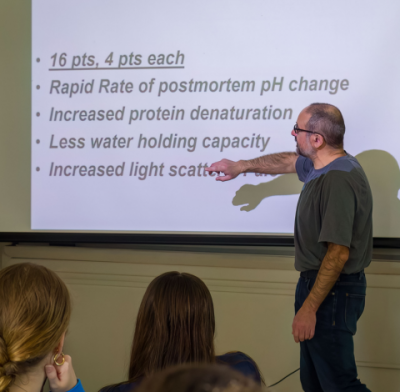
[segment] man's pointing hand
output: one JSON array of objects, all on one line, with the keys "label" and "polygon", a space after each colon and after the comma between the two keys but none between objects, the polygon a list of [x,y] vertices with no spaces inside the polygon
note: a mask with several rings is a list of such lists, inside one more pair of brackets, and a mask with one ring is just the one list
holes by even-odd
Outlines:
[{"label": "man's pointing hand", "polygon": [[216,178],[217,181],[227,181],[235,178],[242,173],[242,165],[240,161],[236,162],[225,159],[221,160],[221,161],[214,163],[209,167],[204,169],[211,174],[215,172],[219,175]]}]

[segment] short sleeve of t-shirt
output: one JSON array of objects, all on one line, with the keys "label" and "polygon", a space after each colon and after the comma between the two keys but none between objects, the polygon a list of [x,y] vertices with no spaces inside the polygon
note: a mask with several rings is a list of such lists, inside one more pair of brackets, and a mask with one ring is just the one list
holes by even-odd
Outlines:
[{"label": "short sleeve of t-shirt", "polygon": [[354,219],[356,207],[356,198],[354,190],[350,182],[350,176],[347,172],[332,170],[327,173],[324,182],[321,192],[320,212],[321,220],[321,229],[319,237],[319,242],[328,242],[349,247],[352,240]]},{"label": "short sleeve of t-shirt", "polygon": [[301,156],[299,156],[297,160],[295,165],[299,180],[303,182],[306,180],[307,176],[309,173],[313,168],[313,164],[311,160],[305,157]]}]

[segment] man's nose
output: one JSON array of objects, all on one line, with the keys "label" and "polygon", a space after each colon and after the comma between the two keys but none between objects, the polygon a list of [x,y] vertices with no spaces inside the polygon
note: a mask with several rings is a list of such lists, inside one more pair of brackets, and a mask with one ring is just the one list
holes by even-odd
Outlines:
[{"label": "man's nose", "polygon": [[296,137],[297,136],[294,130],[292,130],[291,133],[292,136]]}]

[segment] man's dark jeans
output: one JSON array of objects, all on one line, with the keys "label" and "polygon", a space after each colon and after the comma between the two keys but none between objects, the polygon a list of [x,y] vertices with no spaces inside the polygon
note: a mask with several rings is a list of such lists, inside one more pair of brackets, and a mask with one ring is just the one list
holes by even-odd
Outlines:
[{"label": "man's dark jeans", "polygon": [[[301,342],[300,375],[302,385],[304,392],[337,392],[341,391],[352,392],[364,392],[371,391],[357,379],[357,371],[354,354],[353,336],[356,332],[357,326],[357,321],[363,312],[365,304],[366,282],[364,271],[357,274],[347,275],[341,274],[338,280],[318,310],[316,327],[313,339]],[[295,304],[295,312],[299,310],[314,284],[318,271],[302,272],[296,289]]]}]

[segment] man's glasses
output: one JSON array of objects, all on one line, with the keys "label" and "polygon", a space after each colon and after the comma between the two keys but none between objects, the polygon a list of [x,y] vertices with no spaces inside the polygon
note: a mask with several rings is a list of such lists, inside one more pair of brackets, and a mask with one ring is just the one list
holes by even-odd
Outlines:
[{"label": "man's glasses", "polygon": [[316,134],[316,132],[311,131],[298,128],[297,124],[297,122],[294,126],[293,130],[296,135],[298,135],[298,132],[302,131],[303,132],[311,133],[312,134]]}]

